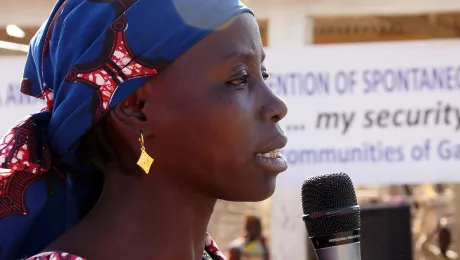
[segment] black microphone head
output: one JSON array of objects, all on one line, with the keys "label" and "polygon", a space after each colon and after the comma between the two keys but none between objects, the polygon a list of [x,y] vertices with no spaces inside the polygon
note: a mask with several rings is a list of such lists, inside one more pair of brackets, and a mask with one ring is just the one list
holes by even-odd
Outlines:
[{"label": "black microphone head", "polygon": [[[303,214],[308,215],[315,213],[328,212],[352,207],[358,205],[355,191],[350,177],[344,173],[333,173],[309,178],[304,181],[302,187],[302,200]],[[361,224],[359,210],[337,215],[309,218],[304,217],[305,224],[310,237],[315,236],[320,236],[335,233],[359,229]]]}]

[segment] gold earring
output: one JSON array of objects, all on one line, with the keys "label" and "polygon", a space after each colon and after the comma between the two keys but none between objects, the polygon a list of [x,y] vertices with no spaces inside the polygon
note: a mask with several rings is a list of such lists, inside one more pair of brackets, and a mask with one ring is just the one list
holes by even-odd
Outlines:
[{"label": "gold earring", "polygon": [[141,145],[141,154],[137,163],[138,166],[147,174],[148,174],[151,166],[154,161],[154,160],[146,151],[146,149],[144,143],[144,139],[142,134],[141,132],[139,140]]}]

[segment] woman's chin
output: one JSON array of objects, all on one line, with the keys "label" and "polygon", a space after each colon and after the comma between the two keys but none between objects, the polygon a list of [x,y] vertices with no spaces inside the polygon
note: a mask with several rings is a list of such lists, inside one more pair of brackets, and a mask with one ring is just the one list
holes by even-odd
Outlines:
[{"label": "woman's chin", "polygon": [[252,185],[249,189],[242,191],[239,189],[235,189],[225,194],[220,199],[228,201],[241,202],[258,202],[263,201],[271,197],[275,191],[276,185],[276,179],[268,183],[260,183]]}]

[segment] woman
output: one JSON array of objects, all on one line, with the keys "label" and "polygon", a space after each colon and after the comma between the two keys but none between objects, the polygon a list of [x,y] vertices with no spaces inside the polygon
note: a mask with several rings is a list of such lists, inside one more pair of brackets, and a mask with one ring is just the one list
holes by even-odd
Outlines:
[{"label": "woman", "polygon": [[270,253],[267,245],[266,240],[262,233],[262,226],[261,219],[256,216],[248,216],[246,219],[246,226],[245,224],[246,235],[242,237],[236,239],[231,243],[230,248],[230,255],[229,260],[269,260]]},{"label": "woman", "polygon": [[276,175],[285,170],[288,165],[278,152],[287,142],[277,123],[286,115],[287,107],[265,84],[268,75],[263,63],[264,55],[256,21],[249,9],[236,0],[67,0],[58,2],[49,19],[32,40],[21,89],[23,93],[46,99],[47,108],[25,120],[3,138],[0,148],[0,161],[2,168],[0,239],[1,259],[148,259],[225,259],[205,230],[217,199],[240,201],[257,201],[265,199],[274,192]]}]

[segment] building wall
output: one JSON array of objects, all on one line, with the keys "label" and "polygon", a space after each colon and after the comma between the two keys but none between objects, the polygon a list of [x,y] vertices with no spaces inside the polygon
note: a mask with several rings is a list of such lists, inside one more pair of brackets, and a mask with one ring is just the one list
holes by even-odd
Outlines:
[{"label": "building wall", "polygon": [[[271,34],[273,38],[281,38],[276,35],[282,36],[288,34],[282,25],[283,24],[287,26],[286,28],[294,28],[301,27],[304,22],[290,23],[294,21],[304,21],[310,16],[338,15],[389,14],[404,14],[438,12],[455,11],[460,11],[460,1],[454,0],[388,0],[384,1],[378,0],[243,0],[247,5],[254,9],[258,18],[269,18],[271,23],[274,27]],[[39,26],[49,14],[56,0],[2,0],[2,7],[0,10],[0,27],[10,24],[15,24],[23,26]],[[299,38],[291,39],[279,39],[272,44],[289,44]],[[290,30],[292,35],[300,29]]]},{"label": "building wall", "polygon": [[296,46],[301,46],[312,43],[313,39],[313,17],[336,16],[380,15],[420,14],[440,12],[447,12],[460,11],[460,1],[452,0],[442,1],[441,5],[439,0],[417,0],[415,5],[415,0],[388,0],[384,1],[376,0],[292,0],[287,2],[280,0],[250,0],[246,2],[255,12],[258,19],[268,19],[268,45],[271,47]]},{"label": "building wall", "polygon": [[[267,25],[267,37],[265,43],[269,46],[273,47],[294,46],[302,46],[313,42],[313,22],[315,17],[340,16],[376,15],[421,14],[439,12],[451,12],[460,11],[460,1],[456,0],[444,0],[441,5],[439,0],[416,0],[417,4],[413,4],[415,0],[388,0],[384,1],[378,0],[242,0],[254,10],[258,19],[266,21]],[[0,12],[0,29],[8,24],[15,24],[21,26],[39,26],[48,16],[56,0],[3,0]]]}]

